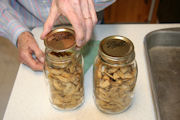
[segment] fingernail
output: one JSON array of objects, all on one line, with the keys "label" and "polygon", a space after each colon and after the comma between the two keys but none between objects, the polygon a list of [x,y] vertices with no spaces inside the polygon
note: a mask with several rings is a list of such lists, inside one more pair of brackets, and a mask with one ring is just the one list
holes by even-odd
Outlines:
[{"label": "fingernail", "polygon": [[82,46],[84,41],[83,40],[79,40],[81,41],[78,41],[78,46],[81,47]]},{"label": "fingernail", "polygon": [[44,57],[40,57],[40,59],[39,59],[41,63],[44,63]]}]

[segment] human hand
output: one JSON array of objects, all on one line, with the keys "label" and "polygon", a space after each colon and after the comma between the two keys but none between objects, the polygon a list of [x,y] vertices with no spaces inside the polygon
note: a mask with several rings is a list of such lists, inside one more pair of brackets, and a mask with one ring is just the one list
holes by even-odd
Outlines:
[{"label": "human hand", "polygon": [[[32,70],[39,71],[43,70],[44,56],[43,52],[41,51],[36,42],[34,38],[30,32],[23,32],[23,34],[22,32],[18,38],[18,43],[19,57],[20,61],[25,64],[29,66]],[[37,58],[33,58],[32,55],[35,55],[36,57]]]},{"label": "human hand", "polygon": [[47,33],[48,34],[51,30],[52,28],[54,23],[60,15],[62,15],[66,16],[72,25],[75,31],[76,37],[76,42],[77,46],[81,47],[82,46],[89,40],[90,40],[93,28],[97,22],[97,18],[96,13],[94,6],[94,1],[92,0],[53,0],[52,3],[49,15],[44,25],[44,29],[42,35],[41,34],[41,39],[44,39]]}]

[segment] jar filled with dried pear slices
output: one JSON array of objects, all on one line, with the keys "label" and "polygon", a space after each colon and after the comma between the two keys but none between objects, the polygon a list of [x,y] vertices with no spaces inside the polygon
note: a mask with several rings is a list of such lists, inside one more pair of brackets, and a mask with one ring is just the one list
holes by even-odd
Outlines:
[{"label": "jar filled with dried pear slices", "polygon": [[95,60],[94,67],[94,92],[95,102],[98,109],[105,113],[114,114],[122,112],[128,108],[131,104],[133,96],[133,91],[136,83],[137,75],[137,67],[135,59],[134,47],[133,44],[128,38],[120,36],[111,36],[104,39],[100,42],[98,54]]},{"label": "jar filled with dried pear slices", "polygon": [[83,102],[84,101],[84,97],[83,78],[84,80],[83,71],[83,58],[79,51],[76,48],[75,38],[75,34],[72,28],[70,27],[60,27],[53,30],[47,35],[45,40],[44,42],[46,47],[45,52],[45,61],[44,70],[46,78],[48,85],[48,90],[50,94],[50,101],[53,106],[57,109],[62,110],[71,110],[75,109],[80,106]]}]

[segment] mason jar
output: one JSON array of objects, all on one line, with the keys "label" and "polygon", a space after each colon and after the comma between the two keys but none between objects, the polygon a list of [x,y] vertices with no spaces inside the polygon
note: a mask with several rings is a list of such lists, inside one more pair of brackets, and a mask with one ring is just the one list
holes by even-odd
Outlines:
[{"label": "mason jar", "polygon": [[75,34],[72,28],[68,27],[60,27],[53,30],[47,35],[45,40],[44,42],[46,47],[45,50],[45,58],[44,71],[48,85],[49,96],[50,98],[50,102],[56,109],[63,110],[71,110],[75,109],[81,105],[83,103],[84,99],[84,94],[83,81],[84,77],[83,72],[83,58],[81,54],[76,48],[75,38]]},{"label": "mason jar", "polygon": [[93,71],[95,72],[93,73],[94,79],[94,92],[95,102],[98,109],[105,113],[114,114],[122,112],[128,108],[131,104],[133,97],[134,93],[133,92],[136,82],[137,76],[137,64],[136,64],[134,48],[133,44],[128,38],[120,36],[111,36],[104,39],[100,42],[98,54],[95,60]]}]

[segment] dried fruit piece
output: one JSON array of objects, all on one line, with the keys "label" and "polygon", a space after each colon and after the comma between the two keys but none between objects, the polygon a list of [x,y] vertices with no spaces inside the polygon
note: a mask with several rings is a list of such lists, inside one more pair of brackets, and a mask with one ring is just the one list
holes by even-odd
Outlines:
[{"label": "dried fruit piece", "polygon": [[70,73],[74,73],[76,69],[75,70],[75,66],[71,65],[70,65],[69,69]]},{"label": "dried fruit piece", "polygon": [[119,69],[116,67],[110,67],[112,68],[108,69],[108,73],[111,73],[109,74],[114,73]]},{"label": "dried fruit piece", "polygon": [[67,83],[65,89],[64,87],[64,91],[63,89],[65,95],[72,95],[75,91],[76,90],[75,86],[71,83]]},{"label": "dried fruit piece", "polygon": [[59,75],[63,73],[64,71],[61,69],[54,69],[50,68],[49,67],[48,72],[54,74],[55,75]]},{"label": "dried fruit piece", "polygon": [[125,75],[124,73],[123,79],[129,79],[133,78],[133,75],[130,73],[126,73]]},{"label": "dried fruit piece", "polygon": [[130,105],[132,97],[132,91],[135,85],[136,79],[137,70],[136,69],[134,66],[130,65],[123,67],[116,67],[104,64],[102,61],[97,59],[98,63],[99,64],[95,64],[95,68],[94,74],[98,77],[94,77],[95,84],[95,91],[94,93],[96,97],[96,103],[101,110],[111,112],[120,112],[125,109]]},{"label": "dried fruit piece", "polygon": [[[46,64],[45,68],[47,76],[49,80],[50,91],[51,95],[51,99],[52,103],[61,109],[70,109],[75,107],[81,104],[83,99],[84,94],[83,84],[83,70],[81,63],[77,59],[73,58],[72,61],[59,62],[47,61],[46,61],[45,65]],[[49,57],[52,57],[52,59],[61,59],[69,57],[68,55],[64,55],[63,53],[63,56],[50,55]],[[47,63],[48,62],[48,65]]]},{"label": "dried fruit piece", "polygon": [[59,82],[57,81],[59,80],[53,80],[53,84],[55,89],[58,90],[63,90],[63,87],[61,83]]},{"label": "dried fruit piece", "polygon": [[113,79],[115,79],[116,81],[116,79],[120,78],[120,77],[116,71],[114,74],[113,72]]},{"label": "dried fruit piece", "polygon": [[126,73],[129,69],[128,67],[121,67],[120,70],[122,73]]},{"label": "dried fruit piece", "polygon": [[105,80],[110,80],[110,78],[106,75],[104,75],[102,79]]},{"label": "dried fruit piece", "polygon": [[62,76],[55,76],[57,79],[63,82],[69,82],[69,79],[66,78]]},{"label": "dried fruit piece", "polygon": [[109,80],[104,80],[106,81],[101,81],[100,83],[100,87],[103,88],[105,88],[109,86],[110,84]]}]

